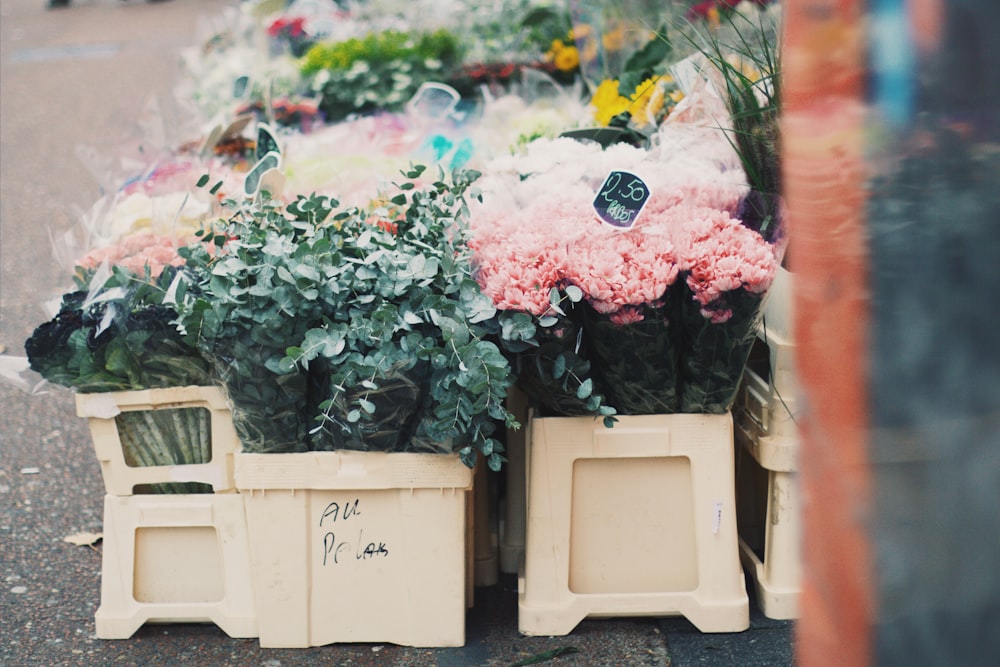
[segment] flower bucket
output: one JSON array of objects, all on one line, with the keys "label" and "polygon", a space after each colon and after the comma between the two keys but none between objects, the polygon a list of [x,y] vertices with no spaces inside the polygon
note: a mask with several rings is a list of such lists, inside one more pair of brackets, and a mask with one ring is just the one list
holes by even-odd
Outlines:
[{"label": "flower bucket", "polygon": [[282,454],[237,454],[235,476],[246,507],[261,647],[306,647],[349,642],[387,642],[410,646],[442,647],[464,645],[467,601],[467,504],[474,473],[455,455],[343,451]]},{"label": "flower bucket", "polygon": [[592,417],[531,418],[529,426],[527,534],[524,569],[520,577],[519,630],[528,635],[567,635],[586,617],[641,616],[684,616],[703,632],[738,632],[749,627],[749,603],[739,557],[733,477],[733,435],[731,414],[693,416],[689,414],[622,416],[611,430]]}]

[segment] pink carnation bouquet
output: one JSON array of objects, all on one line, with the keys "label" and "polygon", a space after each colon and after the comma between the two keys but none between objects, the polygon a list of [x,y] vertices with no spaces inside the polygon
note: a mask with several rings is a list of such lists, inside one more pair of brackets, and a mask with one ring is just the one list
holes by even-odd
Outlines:
[{"label": "pink carnation bouquet", "polygon": [[[537,328],[539,347],[521,353],[519,382],[533,400],[561,415],[593,412],[592,394],[619,413],[723,412],[731,406],[762,311],[763,300],[781,259],[782,244],[769,242],[737,216],[748,190],[738,164],[721,139],[705,129],[675,125],[664,127],[659,150],[644,151],[630,147],[572,147],[555,140],[528,152],[519,165],[516,157],[500,162],[501,170],[483,177],[484,203],[472,215],[472,244],[477,281],[499,309],[531,317]],[[591,203],[609,169],[619,165],[641,176],[651,195],[632,227],[623,230],[600,221]],[[567,382],[567,367],[572,360],[573,382]]]},{"label": "pink carnation bouquet", "polygon": [[169,235],[161,235],[150,233],[138,233],[123,238],[114,244],[94,249],[75,262],[78,276],[82,277],[92,273],[104,263],[120,266],[138,276],[144,276],[148,270],[150,278],[157,278],[166,266],[180,267],[184,262],[177,252],[177,248],[194,240],[194,236],[187,239]]},{"label": "pink carnation bouquet", "polygon": [[683,334],[680,362],[681,386],[680,412],[722,413],[732,406],[763,312],[763,301],[777,271],[784,245],[782,241],[772,244],[731,215],[710,209],[693,209],[685,218],[682,261],[685,271],[685,298],[681,300],[678,320]]},{"label": "pink carnation bouquet", "polygon": [[[595,414],[610,417],[614,412],[606,403],[603,395],[594,391],[590,364],[581,348],[580,307],[581,291],[567,282],[568,248],[567,239],[574,234],[581,214],[577,199],[561,197],[537,201],[531,206],[481,209],[474,214],[469,245],[472,250],[476,278],[483,292],[492,299],[505,323],[503,340],[517,378],[517,384],[535,404],[555,415]],[[525,345],[517,347],[517,340],[523,340]]]}]

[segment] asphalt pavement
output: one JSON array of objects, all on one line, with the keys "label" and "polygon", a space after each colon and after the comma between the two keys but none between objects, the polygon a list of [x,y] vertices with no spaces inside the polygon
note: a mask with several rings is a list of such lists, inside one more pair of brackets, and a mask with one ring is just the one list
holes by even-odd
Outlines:
[{"label": "asphalt pavement", "polygon": [[[766,619],[752,603],[751,630],[732,634],[703,634],[682,618],[588,619],[565,637],[525,637],[517,632],[516,577],[502,574],[498,585],[478,588],[467,621],[467,642],[463,648],[419,649],[383,644],[334,645],[307,649],[261,649],[256,639],[231,639],[212,624],[148,624],[127,640],[102,640],[95,637],[94,614],[100,602],[102,544],[74,545],[63,538],[80,532],[101,533],[104,486],[85,421],[75,416],[72,392],[55,386],[36,396],[0,379],[0,638],[0,667],[31,665],[184,665],[281,667],[295,665],[510,665],[550,651],[567,649],[543,665],[791,666],[794,624]],[[149,4],[140,0],[75,0],[67,8],[48,10],[45,0],[0,0],[0,343],[7,356],[23,357],[23,342],[37,325],[51,316],[45,305],[70,287],[67,242],[80,229],[79,221],[101,195],[106,176],[124,160],[190,139],[198,124],[174,100],[181,49],[199,43],[199,28],[236,4],[229,0],[176,0]]]}]

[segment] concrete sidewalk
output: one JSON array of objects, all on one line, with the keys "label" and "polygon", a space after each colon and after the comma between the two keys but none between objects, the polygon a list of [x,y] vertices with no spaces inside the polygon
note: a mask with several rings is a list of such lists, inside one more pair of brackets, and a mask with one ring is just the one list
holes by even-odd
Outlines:
[{"label": "concrete sidewalk", "polygon": [[[468,614],[466,646],[452,649],[418,649],[387,645],[338,645],[299,650],[261,649],[256,639],[231,639],[212,624],[145,625],[129,640],[96,640],[93,616],[100,602],[101,545],[76,546],[63,540],[72,533],[101,531],[104,488],[86,423],[75,416],[72,392],[54,387],[35,397],[0,382],[0,577],[0,667],[31,665],[257,665],[271,667],[294,665],[508,665],[560,648],[568,651],[541,664],[566,665],[782,666],[792,664],[792,623],[767,620],[752,604],[751,630],[737,634],[704,635],[680,618],[586,620],[566,637],[523,637],[517,631],[516,578],[503,574],[498,585],[476,589],[476,605]],[[115,160],[149,140],[148,113],[151,102],[160,102],[165,126],[180,131],[186,119],[168,104],[178,77],[178,52],[197,42],[197,21],[214,17],[232,3],[227,0],[177,0],[168,3],[110,0],[80,0],[60,11],[46,11],[45,0],[4,0],[0,3],[2,58],[0,77],[0,342],[10,356],[23,356],[23,341],[48,315],[42,304],[69,289],[69,266],[53,260],[52,239],[75,227],[78,218],[100,195],[100,162],[82,163],[77,152]]]}]

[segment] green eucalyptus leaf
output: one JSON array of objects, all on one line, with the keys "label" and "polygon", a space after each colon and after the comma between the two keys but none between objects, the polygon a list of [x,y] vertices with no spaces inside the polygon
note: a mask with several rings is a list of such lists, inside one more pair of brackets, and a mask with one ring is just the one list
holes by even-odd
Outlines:
[{"label": "green eucalyptus leaf", "polygon": [[582,289],[575,285],[570,285],[564,288],[565,293],[572,303],[576,303],[580,302],[584,298],[584,294]]},{"label": "green eucalyptus leaf", "polygon": [[567,367],[566,356],[560,353],[555,359],[552,366],[552,376],[556,379],[563,377],[566,373]]}]

